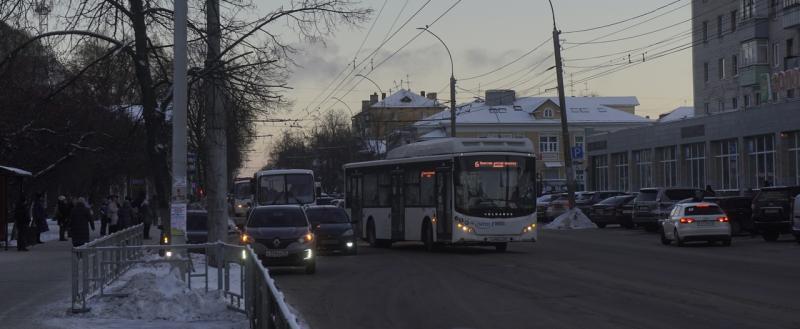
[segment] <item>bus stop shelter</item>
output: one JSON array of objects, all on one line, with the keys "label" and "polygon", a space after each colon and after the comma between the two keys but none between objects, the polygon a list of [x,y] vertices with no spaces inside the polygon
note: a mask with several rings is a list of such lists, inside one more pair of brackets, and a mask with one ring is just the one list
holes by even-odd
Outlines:
[{"label": "bus stop shelter", "polygon": [[2,233],[5,250],[8,250],[9,240],[8,223],[13,221],[11,211],[13,208],[13,200],[11,200],[12,193],[10,193],[10,188],[13,182],[16,182],[16,184],[19,189],[19,193],[24,193],[23,184],[23,180],[28,177],[32,177],[32,173],[18,168],[4,166],[0,165],[0,233]]}]

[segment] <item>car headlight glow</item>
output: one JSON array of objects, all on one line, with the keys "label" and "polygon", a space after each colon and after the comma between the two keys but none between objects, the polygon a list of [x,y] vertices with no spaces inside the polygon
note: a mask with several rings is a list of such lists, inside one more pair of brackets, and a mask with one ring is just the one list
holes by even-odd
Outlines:
[{"label": "car headlight glow", "polygon": [[312,241],[314,237],[314,236],[311,232],[307,233],[298,239],[298,242],[303,243],[307,243]]},{"label": "car headlight glow", "polygon": [[303,259],[306,260],[311,259],[313,257],[313,253],[312,249],[305,249],[305,255]]}]

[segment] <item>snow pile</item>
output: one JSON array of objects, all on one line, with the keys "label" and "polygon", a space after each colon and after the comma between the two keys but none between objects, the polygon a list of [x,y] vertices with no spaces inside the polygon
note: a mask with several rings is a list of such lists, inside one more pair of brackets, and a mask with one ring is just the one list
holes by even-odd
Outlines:
[{"label": "snow pile", "polygon": [[[103,328],[121,328],[206,329],[211,328],[218,329],[249,328],[249,322],[245,314],[231,310],[219,291],[211,289],[206,293],[204,285],[193,285],[190,290],[187,283],[181,279],[181,268],[167,264],[141,264],[125,273],[117,282],[106,289],[106,293],[120,294],[124,297],[96,296],[87,301],[87,306],[91,309],[88,313],[77,314],[64,313],[64,302],[54,304],[50,311],[40,317],[46,319],[45,325],[56,328],[84,329]],[[204,271],[204,264],[194,264],[195,270]],[[144,259],[160,257],[152,254]],[[216,273],[215,269],[209,268],[209,273]]]},{"label": "snow pile", "polygon": [[598,228],[579,208],[574,208],[567,211],[548,224],[542,227],[546,229],[585,229]]},{"label": "snow pile", "polygon": [[[49,230],[47,232],[43,232],[40,237],[43,242],[58,241],[59,239],[59,226],[54,219],[48,219],[47,221]],[[15,247],[17,244],[16,237],[12,236],[11,234],[14,224],[10,222],[7,226],[7,232],[9,240],[9,247]],[[0,237],[0,245],[2,241],[2,237]]]}]

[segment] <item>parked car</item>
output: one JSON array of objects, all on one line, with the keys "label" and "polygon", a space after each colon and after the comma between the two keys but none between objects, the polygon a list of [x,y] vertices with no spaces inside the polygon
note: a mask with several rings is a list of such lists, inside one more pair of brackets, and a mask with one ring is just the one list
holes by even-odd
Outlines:
[{"label": "parked car", "polygon": [[[545,217],[547,221],[551,221],[567,211],[568,207],[568,194],[563,194],[556,199],[550,202],[545,212]],[[576,200],[580,199],[584,193],[588,192],[576,192],[575,195]]]},{"label": "parked car", "polygon": [[800,243],[800,195],[799,195],[797,196],[796,196],[794,201],[793,218],[793,235],[794,235],[797,242]]},{"label": "parked car", "polygon": [[725,212],[728,217],[732,232],[732,234],[739,234],[743,232],[754,232],[754,227],[752,217],[752,203],[753,199],[749,197],[729,196],[731,197],[705,197],[702,201],[716,203]]},{"label": "parked car", "polygon": [[662,244],[668,245],[674,240],[678,246],[683,246],[685,242],[694,241],[706,241],[711,242],[720,241],[726,246],[730,246],[732,241],[731,234],[731,229],[728,217],[720,207],[716,204],[708,202],[693,202],[675,205],[668,218],[662,221],[661,238]]},{"label": "parked car", "polygon": [[631,199],[631,200],[622,205],[621,210],[622,208],[622,213],[625,218],[629,219],[630,225],[630,227],[625,227],[628,228],[635,228],[635,224],[633,222],[633,212],[634,204],[636,200],[636,197],[638,197],[638,192],[634,192],[634,193],[629,194],[635,197]]},{"label": "parked car", "polygon": [[588,213],[590,218],[598,227],[603,228],[608,224],[619,224],[624,227],[628,228],[632,228],[633,224],[630,216],[623,213],[623,207],[637,196],[632,195],[622,195],[618,196],[612,196],[593,205]]},{"label": "parked car", "polygon": [[251,210],[240,241],[245,244],[251,244],[255,252],[266,266],[280,266],[303,267],[308,275],[316,272],[315,238],[303,208],[298,205],[277,205],[275,206],[260,206]]},{"label": "parked car", "polygon": [[542,221],[547,221],[546,211],[552,201],[554,201],[560,197],[566,195],[562,193],[555,193],[553,194],[547,194],[539,197],[536,202],[537,212],[537,220]]},{"label": "parked car", "polygon": [[576,195],[576,205],[583,213],[588,215],[591,210],[593,205],[610,197],[616,196],[625,195],[626,193],[618,191],[596,191],[594,192],[584,192],[579,195],[580,196]]},{"label": "parked car", "polygon": [[353,255],[357,253],[357,240],[354,234],[354,223],[350,219],[346,211],[342,208],[335,206],[312,206],[306,209],[306,214],[311,225],[317,241],[316,246],[318,250],[322,250],[337,251]]},{"label": "parked car", "polygon": [[331,205],[334,200],[336,200],[332,197],[328,196],[321,196],[316,198],[316,205]]},{"label": "parked car", "polygon": [[767,241],[776,241],[780,235],[792,232],[793,214],[792,208],[796,197],[800,192],[800,186],[767,187],[762,188],[754,198],[752,206],[752,215],[754,227],[762,236]]},{"label": "parked car", "polygon": [[692,188],[642,188],[639,193],[634,204],[632,218],[635,225],[644,227],[647,230],[653,232],[657,231],[659,226],[659,220],[664,219],[669,215],[673,207],[678,201],[689,198],[696,197],[702,198],[704,191],[700,189]]}]

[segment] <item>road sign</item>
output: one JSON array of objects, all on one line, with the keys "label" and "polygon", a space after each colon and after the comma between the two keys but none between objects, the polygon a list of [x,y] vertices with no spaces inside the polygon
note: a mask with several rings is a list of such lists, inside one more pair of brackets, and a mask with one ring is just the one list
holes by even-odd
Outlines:
[{"label": "road sign", "polygon": [[575,159],[583,159],[584,155],[583,148],[582,146],[576,146],[572,147],[572,158]]}]

